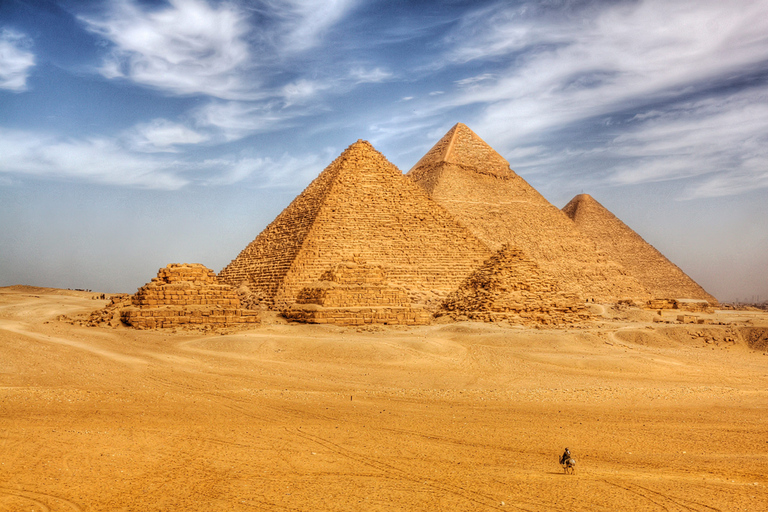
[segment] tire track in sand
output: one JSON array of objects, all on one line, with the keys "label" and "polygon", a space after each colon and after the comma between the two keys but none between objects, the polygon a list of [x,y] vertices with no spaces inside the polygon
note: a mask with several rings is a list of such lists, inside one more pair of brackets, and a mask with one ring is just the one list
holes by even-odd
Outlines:
[{"label": "tire track in sand", "polygon": [[[31,503],[39,508],[40,512],[84,512],[84,509],[75,503],[68,500],[62,497],[55,495],[20,489],[16,489],[0,487],[0,506],[2,503],[2,496],[9,496],[13,498],[18,498],[27,503]],[[35,508],[32,510],[39,510]]]}]

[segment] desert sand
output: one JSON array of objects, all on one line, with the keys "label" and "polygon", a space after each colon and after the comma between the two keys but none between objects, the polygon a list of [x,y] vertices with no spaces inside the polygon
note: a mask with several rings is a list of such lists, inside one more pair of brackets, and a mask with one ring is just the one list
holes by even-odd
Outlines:
[{"label": "desert sand", "polygon": [[[0,288],[0,511],[280,510],[289,511],[404,510],[755,511],[768,509],[768,358],[765,338],[749,347],[742,326],[768,327],[766,313],[722,311],[706,316],[729,325],[680,325],[652,322],[655,312],[594,306],[599,320],[578,328],[538,329],[468,322],[409,327],[350,328],[286,324],[273,316],[248,329],[210,332],[117,329],[75,326],[57,318],[85,314],[106,304],[91,293],[24,287]],[[557,459],[567,445],[577,462],[575,475],[565,475]],[[674,313],[666,311],[661,319],[674,321]]]}]

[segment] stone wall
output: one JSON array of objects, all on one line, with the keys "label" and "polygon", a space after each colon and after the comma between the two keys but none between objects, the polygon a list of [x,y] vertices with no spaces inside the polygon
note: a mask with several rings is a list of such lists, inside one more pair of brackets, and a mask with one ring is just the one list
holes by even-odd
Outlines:
[{"label": "stone wall", "polygon": [[236,286],[245,281],[251,290],[260,290],[275,309],[285,309],[295,302],[300,291],[315,282],[335,264],[357,255],[364,261],[386,268],[388,280],[393,284],[415,290],[450,292],[492,252],[487,247],[408,179],[367,142],[359,141],[349,147],[332,163],[234,260],[221,271],[220,278]]},{"label": "stone wall", "polygon": [[299,292],[296,302],[283,311],[283,316],[293,321],[308,323],[347,325],[379,324],[420,325],[429,323],[432,315],[423,308],[411,306],[406,289],[388,284],[384,270],[379,265],[368,265],[357,261],[344,262],[322,275],[322,280],[304,288]]},{"label": "stone wall", "polygon": [[131,307],[121,309],[121,320],[127,324],[139,329],[196,326],[224,326],[236,324],[249,324],[259,322],[259,311],[242,309],[236,291],[230,285],[220,282],[214,272],[200,264],[172,264],[158,270],[158,275],[131,297]]},{"label": "stone wall", "polygon": [[469,276],[456,292],[452,293],[443,304],[439,315],[447,315],[456,320],[465,319],[483,321],[507,321],[520,324],[541,324],[556,325],[576,323],[590,318],[582,297],[561,290],[556,279],[531,260],[527,258],[523,252],[505,244],[500,250]]}]

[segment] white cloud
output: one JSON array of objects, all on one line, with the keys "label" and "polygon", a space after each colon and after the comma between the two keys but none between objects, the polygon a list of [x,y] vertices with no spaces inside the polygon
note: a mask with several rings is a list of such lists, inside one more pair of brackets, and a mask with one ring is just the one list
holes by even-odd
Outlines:
[{"label": "white cloud", "polygon": [[452,96],[446,107],[474,104],[491,104],[477,126],[486,133],[502,133],[509,140],[538,135],[554,128],[653,99],[673,98],[687,92],[686,88],[759,66],[768,59],[768,3],[742,0],[738,6],[713,0],[704,0],[695,3],[660,0],[647,0],[638,3],[602,4],[600,10],[582,13],[583,18],[539,18],[531,14],[532,8],[508,10],[498,7],[496,15],[468,22],[450,40],[458,43],[448,55],[448,63],[513,55],[513,63],[504,71],[463,79],[457,84],[469,87]]},{"label": "white cloud", "polygon": [[159,8],[143,7],[131,0],[119,0],[110,4],[110,9],[101,16],[80,16],[88,29],[104,37],[114,44],[113,52],[102,65],[102,74],[109,78],[123,77],[138,83],[180,94],[204,94],[228,99],[250,97],[253,85],[246,80],[247,69],[251,66],[249,48],[245,38],[249,30],[245,14],[234,4],[225,2],[213,7],[203,0],[169,0],[170,6]]},{"label": "white cloud", "polygon": [[264,76],[290,64],[292,57],[321,43],[323,35],[346,15],[355,3],[351,0],[265,0],[256,4],[232,1],[212,2],[208,0],[168,0],[170,5],[161,7],[141,5],[135,0],[115,0],[101,15],[83,15],[79,17],[89,30],[102,36],[115,46],[99,70],[107,79],[122,78],[176,94],[203,94],[227,100],[252,100],[264,98]]},{"label": "white cloud", "polygon": [[273,0],[266,2],[268,15],[278,20],[279,30],[276,31],[276,38],[282,48],[288,53],[305,51],[318,45],[324,33],[343,18],[355,4],[357,0]]},{"label": "white cloud", "polygon": [[390,72],[377,67],[373,69],[355,68],[350,71],[350,78],[356,83],[378,83],[392,79],[394,75]]},{"label": "white cloud", "polygon": [[13,30],[4,29],[0,31],[0,89],[6,89],[15,92],[22,92],[28,89],[26,82],[31,68],[35,65],[35,55],[29,51],[30,42],[27,37]]},{"label": "white cloud", "polygon": [[286,84],[282,89],[280,94],[284,99],[287,105],[291,105],[299,103],[303,103],[314,98],[319,93],[330,88],[330,83],[314,80],[300,79],[296,81]]},{"label": "white cloud", "polygon": [[230,101],[226,102],[212,102],[196,110],[193,114],[197,126],[201,129],[212,130],[221,134],[226,141],[234,141],[255,133],[267,131],[285,127],[290,119],[300,114],[286,112],[275,102],[247,102]]},{"label": "white cloud", "polygon": [[229,185],[247,180],[259,188],[273,188],[293,186],[298,182],[302,182],[310,180],[317,176],[332,160],[334,152],[329,148],[322,153],[299,156],[284,154],[278,159],[245,156],[237,158],[210,160],[203,162],[202,166],[209,168],[222,168],[227,170],[208,179],[204,182],[211,185]]},{"label": "white cloud", "polygon": [[74,139],[64,139],[33,133],[0,128],[0,154],[4,155],[0,163],[0,173],[66,179],[72,179],[104,184],[156,189],[178,189],[187,184],[188,180],[181,176],[176,162],[152,158],[127,151],[114,141],[106,138]]},{"label": "white cloud", "polygon": [[146,123],[142,123],[127,131],[125,137],[129,146],[136,151],[147,152],[177,152],[179,145],[197,144],[208,140],[209,136],[198,132],[186,126],[163,119],[156,119]]},{"label": "white cloud", "polygon": [[[294,186],[296,182],[310,180],[332,161],[336,151],[328,147],[320,153],[298,156],[285,154],[277,159],[258,157],[250,155],[227,155],[200,161],[159,153],[138,153],[123,147],[118,139],[100,138],[66,139],[37,133],[0,128],[0,185],[12,186],[14,177],[41,177],[147,189],[175,190],[192,184],[222,186],[248,181],[259,188]],[[159,120],[158,125],[166,125],[166,120]]]},{"label": "white cloud", "polygon": [[712,98],[683,104],[666,113],[655,112],[653,116],[643,119],[638,126],[616,138],[611,150],[613,155],[629,161],[614,170],[610,177],[611,181],[618,184],[631,184],[692,178],[697,178],[688,187],[686,198],[723,196],[768,187],[768,87],[720,98]]}]

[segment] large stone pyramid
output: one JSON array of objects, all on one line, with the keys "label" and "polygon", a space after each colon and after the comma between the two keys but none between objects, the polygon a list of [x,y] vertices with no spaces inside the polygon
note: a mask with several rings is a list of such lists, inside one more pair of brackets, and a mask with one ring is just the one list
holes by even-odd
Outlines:
[{"label": "large stone pyramid", "polygon": [[383,267],[390,283],[407,287],[411,291],[447,293],[455,289],[465,277],[491,255],[490,249],[462,226],[366,141],[358,141],[350,146],[333,162],[219,274],[224,281],[236,285],[246,282],[251,289],[262,293],[271,306],[282,309],[294,303],[301,289],[319,280],[323,274],[341,262],[356,258]]},{"label": "large stone pyramid", "polygon": [[558,281],[563,290],[581,295],[585,300],[608,301],[623,299],[646,299],[649,295],[643,286],[603,252],[599,251],[594,241],[582,234],[565,214],[549,202],[524,180],[510,169],[508,162],[466,126],[459,122],[411,169],[407,175],[481,240],[495,250],[508,243],[521,250]]},{"label": "large stone pyramid", "polygon": [[573,220],[580,231],[591,238],[613,259],[621,264],[647,288],[655,298],[680,299],[701,299],[716,305],[716,299],[708,293],[673,263],[597,201],[587,194],[581,194],[576,196],[563,208],[563,212]]}]

